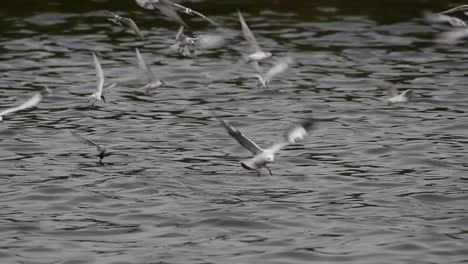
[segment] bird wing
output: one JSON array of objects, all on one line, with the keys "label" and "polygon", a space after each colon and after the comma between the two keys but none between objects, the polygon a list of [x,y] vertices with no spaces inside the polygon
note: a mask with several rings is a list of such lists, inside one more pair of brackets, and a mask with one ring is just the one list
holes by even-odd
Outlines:
[{"label": "bird wing", "polygon": [[386,91],[388,97],[393,97],[398,95],[398,91],[395,84],[387,81],[382,81],[377,84],[377,87]]},{"label": "bird wing", "polygon": [[463,5],[459,6],[452,8],[448,10],[443,11],[436,14],[447,14],[459,11],[464,11],[468,10],[468,5]]},{"label": "bird wing", "polygon": [[138,48],[136,48],[136,54],[138,62],[139,67],[143,70],[146,77],[148,83],[151,83],[158,80],[150,68],[145,62]]},{"label": "bird wing", "polygon": [[314,126],[314,122],[312,119],[308,119],[298,124],[296,124],[292,126],[287,130],[282,139],[278,142],[274,144],[269,148],[268,147],[267,151],[276,152],[288,145],[296,143],[298,141],[303,139],[309,132]]},{"label": "bird wing", "polygon": [[102,91],[104,83],[104,77],[102,68],[100,63],[97,57],[93,51],[92,53],[95,66],[96,73],[97,79],[97,92],[102,95]]},{"label": "bird wing", "polygon": [[412,90],[410,89],[409,89],[405,90],[405,91],[401,93],[401,96],[405,97],[409,99],[410,99],[414,98],[414,94]]},{"label": "bird wing", "polygon": [[42,99],[43,97],[41,93],[36,93],[28,100],[22,104],[16,107],[11,108],[7,109],[0,113],[0,117],[1,116],[11,113],[36,106]]},{"label": "bird wing", "polygon": [[83,137],[77,134],[74,131],[70,130],[69,130],[71,134],[81,142],[84,144],[89,145],[87,146],[99,147],[99,145],[94,142]]},{"label": "bird wing", "polygon": [[267,72],[265,75],[265,79],[264,77],[266,83],[269,83],[273,77],[283,72],[289,67],[289,64],[291,61],[290,57],[282,60],[277,63],[269,70]]},{"label": "bird wing", "polygon": [[244,37],[251,47],[256,51],[261,51],[261,50],[253,34],[247,25],[240,11],[238,9],[238,14],[242,29],[242,30]]},{"label": "bird wing", "polygon": [[189,28],[188,26],[179,15],[172,5],[174,4],[168,0],[159,0],[157,3],[153,2],[152,1],[152,5],[160,10],[163,14],[172,19],[181,25],[182,25],[187,28]]},{"label": "bird wing", "polygon": [[234,127],[227,122],[223,120],[220,120],[221,123],[227,131],[230,136],[237,140],[240,144],[241,145],[253,154],[255,155],[262,152],[264,151],[256,144],[248,138],[242,133]]},{"label": "bird wing", "polygon": [[143,35],[141,31],[134,21],[130,18],[122,18],[122,21],[127,24],[130,28],[139,38],[143,40],[144,39]]},{"label": "bird wing", "polygon": [[199,12],[176,3],[172,3],[173,6],[179,8],[179,9],[187,14],[192,15],[196,15],[202,18],[207,21],[213,25],[217,27],[219,27],[219,24],[215,22],[209,18]]}]

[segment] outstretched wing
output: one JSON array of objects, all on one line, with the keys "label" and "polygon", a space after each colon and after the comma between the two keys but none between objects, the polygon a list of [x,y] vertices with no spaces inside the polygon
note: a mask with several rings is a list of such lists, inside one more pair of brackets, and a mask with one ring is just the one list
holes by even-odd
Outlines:
[{"label": "outstretched wing", "polygon": [[89,145],[87,146],[99,147],[99,145],[94,142],[83,137],[77,134],[74,131],[70,130],[69,130],[71,134],[81,142],[84,144]]},{"label": "outstretched wing", "polygon": [[459,6],[452,8],[448,10],[443,11],[437,14],[447,14],[460,11],[467,11],[468,9],[468,5],[463,5]]},{"label": "outstretched wing", "polygon": [[141,31],[134,21],[130,18],[122,18],[122,20],[140,39],[144,40],[144,39],[143,35]]},{"label": "outstretched wing", "polygon": [[152,5],[160,10],[163,14],[172,19],[181,25],[182,25],[186,28],[190,28],[188,26],[178,14],[177,12],[172,5],[174,4],[168,0],[159,0],[156,2],[155,0],[152,4]]},{"label": "outstretched wing", "polygon": [[388,97],[393,97],[398,95],[398,91],[395,84],[387,81],[382,81],[377,84],[377,87],[386,91]]},{"label": "outstretched wing", "polygon": [[283,72],[287,69],[288,69],[289,65],[292,61],[292,59],[288,57],[281,60],[272,67],[265,75],[265,82],[268,84],[274,76],[275,76]]},{"label": "outstretched wing", "polygon": [[257,145],[237,129],[224,120],[220,120],[220,122],[224,127],[227,130],[228,134],[238,141],[241,145],[253,154],[257,154],[263,152],[263,150]]},{"label": "outstretched wing", "polygon": [[0,117],[1,116],[11,113],[36,106],[42,99],[43,97],[41,93],[37,93],[34,95],[28,100],[22,104],[16,107],[11,108],[7,109],[0,113]]},{"label": "outstretched wing", "polygon": [[149,83],[151,83],[158,80],[150,68],[145,62],[138,48],[136,48],[136,54],[138,62],[139,67],[144,71],[144,75],[146,76],[148,84]]},{"label": "outstretched wing", "polygon": [[104,77],[102,68],[100,63],[97,57],[93,51],[92,53],[95,66],[96,73],[97,79],[97,92],[102,95],[102,91],[104,83]]},{"label": "outstretched wing", "polygon": [[281,140],[270,147],[267,151],[276,152],[288,145],[296,143],[298,141],[303,139],[309,132],[314,126],[314,122],[312,119],[308,119],[298,124],[294,125],[288,129]]},{"label": "outstretched wing", "polygon": [[196,11],[181,5],[176,3],[172,3],[173,6],[178,8],[185,13],[191,15],[196,15],[204,19],[213,25],[217,27],[219,27],[219,24],[215,22],[209,18],[200,13]]},{"label": "outstretched wing", "polygon": [[247,25],[240,11],[238,9],[238,14],[242,29],[242,30],[244,37],[253,50],[257,51],[261,51],[261,50],[253,34]]}]

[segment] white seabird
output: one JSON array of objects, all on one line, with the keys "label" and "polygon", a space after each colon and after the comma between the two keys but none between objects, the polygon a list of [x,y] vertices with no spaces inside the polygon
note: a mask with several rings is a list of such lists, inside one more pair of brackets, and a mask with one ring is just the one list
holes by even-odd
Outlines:
[{"label": "white seabird", "polygon": [[147,84],[141,88],[145,88],[147,92],[152,89],[160,86],[164,84],[164,82],[160,80],[156,77],[154,73],[149,66],[144,60],[138,48],[136,48],[136,55],[139,67],[143,72],[145,76]]},{"label": "white seabird", "polygon": [[414,95],[411,89],[406,90],[401,93],[399,93],[397,88],[396,88],[395,84],[391,83],[392,82],[382,81],[384,82],[380,82],[377,86],[382,89],[386,90],[387,94],[388,95],[384,98],[384,102],[388,104],[400,103],[407,102],[412,99]]},{"label": "white seabird", "polygon": [[295,143],[299,140],[303,139],[313,127],[314,122],[310,119],[295,125],[290,128],[279,141],[275,143],[270,147],[266,149],[261,148],[232,125],[225,121],[220,119],[220,122],[231,136],[241,145],[246,149],[252,153],[255,157],[241,161],[242,167],[249,170],[255,170],[260,176],[260,169],[266,168],[271,176],[273,174],[268,166],[274,162],[275,153],[287,145]]},{"label": "white seabird", "polygon": [[140,39],[144,40],[144,37],[141,31],[134,21],[130,18],[123,17],[116,14],[112,12],[105,10],[111,17],[108,20],[121,27],[125,29],[129,29],[133,31]]},{"label": "white seabird", "polygon": [[6,109],[1,112],[0,113],[0,122],[4,122],[3,120],[3,116],[9,114],[19,111],[29,108],[31,108],[39,104],[45,95],[50,94],[50,90],[46,87],[45,87],[44,91],[39,92],[35,93],[32,97],[25,102],[18,106]]},{"label": "white seabird", "polygon": [[268,52],[264,52],[260,47],[258,43],[253,34],[247,25],[240,11],[238,9],[238,14],[242,29],[242,30],[244,37],[250,46],[253,53],[252,53],[247,56],[247,60],[248,62],[255,61],[259,61],[268,58],[272,56],[272,53]]}]

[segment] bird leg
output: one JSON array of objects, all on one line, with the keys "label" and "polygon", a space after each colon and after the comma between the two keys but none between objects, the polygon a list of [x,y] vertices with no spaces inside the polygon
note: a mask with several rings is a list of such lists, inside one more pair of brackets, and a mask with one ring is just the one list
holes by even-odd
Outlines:
[{"label": "bird leg", "polygon": [[270,168],[269,168],[265,166],[265,167],[268,171],[271,177],[272,176],[273,176]]}]

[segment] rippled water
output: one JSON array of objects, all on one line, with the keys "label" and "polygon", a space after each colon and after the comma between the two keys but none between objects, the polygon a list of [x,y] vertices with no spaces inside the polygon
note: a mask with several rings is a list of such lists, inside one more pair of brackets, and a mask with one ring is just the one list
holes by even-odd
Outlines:
[{"label": "rippled water", "polygon": [[[0,110],[16,105],[47,84],[55,94],[47,98],[36,108],[5,117],[6,124],[0,124],[0,263],[391,263],[466,263],[468,259],[468,165],[467,161],[468,95],[467,85],[468,51],[466,44],[447,46],[434,44],[433,38],[440,30],[424,23],[420,15],[423,9],[438,11],[455,5],[440,1],[427,2],[407,1],[274,1],[206,1],[183,3],[207,14],[225,27],[228,45],[220,50],[203,51],[196,59],[184,58],[167,50],[174,40],[177,25],[156,13],[144,10],[131,1],[16,1],[1,4],[0,14]],[[310,116],[320,120],[312,134],[304,140],[280,152],[272,168],[273,176],[258,176],[241,168],[239,162],[250,155],[230,138],[210,114],[210,108],[264,146],[278,138],[291,123]],[[278,56],[292,55],[297,61],[290,70],[272,82],[269,90],[257,89],[253,68],[239,61],[245,48],[236,14],[237,7],[241,10],[262,47]],[[107,83],[124,82],[106,93],[108,103],[90,107],[87,99],[95,88],[95,75],[90,50],[96,51],[101,60]],[[418,95],[415,102],[388,106],[382,102],[383,92],[375,86],[377,80],[399,81],[401,89],[410,88]],[[152,94],[143,94],[134,51],[135,46],[139,48],[155,72],[167,83]],[[148,39],[143,42],[107,22],[102,13],[104,8],[134,18]],[[103,144],[123,144],[99,165],[95,150],[80,143],[69,134],[68,128]],[[220,34],[217,30],[199,19],[184,16],[196,33]]]}]

